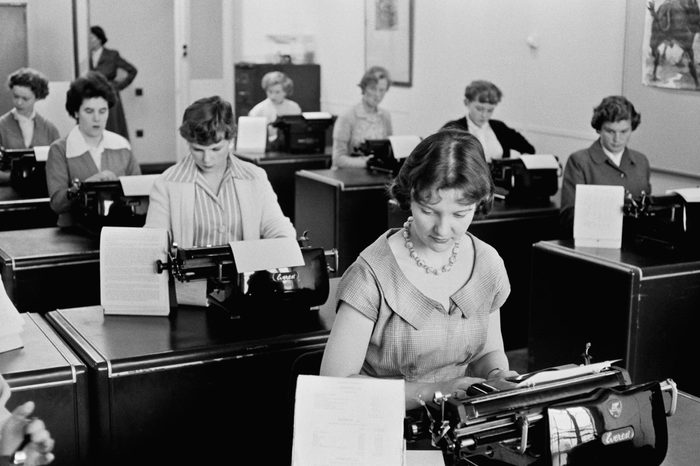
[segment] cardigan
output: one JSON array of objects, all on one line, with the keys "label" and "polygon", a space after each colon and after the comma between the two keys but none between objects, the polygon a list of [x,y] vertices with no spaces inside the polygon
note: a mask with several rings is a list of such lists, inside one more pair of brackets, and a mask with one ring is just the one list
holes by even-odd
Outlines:
[{"label": "cardigan", "polygon": [[[500,120],[490,119],[489,124],[497,138],[503,149],[503,158],[509,158],[511,148],[523,154],[535,154],[535,149],[522,134],[508,126]],[[467,119],[466,116],[458,119],[447,122],[441,129],[455,129],[469,131]]]},{"label": "cardigan", "polygon": [[[283,214],[271,185],[268,180],[266,172],[261,168],[230,155],[233,166],[235,192],[238,196],[244,240],[281,237],[296,237],[296,231],[288,218]],[[188,158],[169,168],[155,180],[150,194],[149,205],[145,226],[149,228],[164,228],[171,233],[173,241],[181,247],[194,247],[195,184],[190,178],[179,176]]]},{"label": "cardigan", "polygon": [[[21,149],[25,148],[24,139],[19,124],[10,111],[0,117],[0,146],[9,149]],[[55,125],[39,114],[35,112],[34,125],[34,132],[30,147],[39,146],[47,146],[61,137]]]}]

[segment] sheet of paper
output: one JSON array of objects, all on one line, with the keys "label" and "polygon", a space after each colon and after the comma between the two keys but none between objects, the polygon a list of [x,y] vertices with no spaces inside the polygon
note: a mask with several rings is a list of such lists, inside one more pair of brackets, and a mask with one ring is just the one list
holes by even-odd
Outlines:
[{"label": "sheet of paper", "polygon": [[593,364],[586,365],[582,365],[570,368],[551,370],[545,370],[534,374],[521,382],[517,383],[517,387],[523,387],[532,386],[548,382],[566,379],[577,376],[596,373],[611,366],[613,364],[621,360],[619,359],[615,360],[611,360]]},{"label": "sheet of paper", "polygon": [[523,162],[526,168],[530,170],[537,169],[551,169],[549,168],[560,169],[559,164],[555,156],[551,154],[524,154],[519,157]]},{"label": "sheet of paper", "polygon": [[201,280],[194,280],[186,282],[175,281],[175,286],[177,302],[180,305],[190,305],[194,306],[207,307],[209,304],[207,290],[207,282],[206,278]]},{"label": "sheet of paper", "polygon": [[574,238],[576,246],[602,248],[620,248],[622,235],[624,192],[624,187],[620,186],[594,185],[576,185],[576,192],[574,218]]},{"label": "sheet of paper", "polygon": [[666,191],[667,194],[676,193],[682,196],[686,202],[700,202],[700,186],[695,188],[685,188],[671,189]]},{"label": "sheet of paper", "polygon": [[442,451],[438,449],[433,450],[406,450],[405,457],[405,466],[445,466],[445,462],[443,456]]},{"label": "sheet of paper", "polygon": [[24,321],[14,304],[10,299],[2,282],[0,280],[0,336],[3,336],[11,334],[19,334],[23,330]]},{"label": "sheet of paper", "polygon": [[405,414],[404,380],[368,378],[353,378],[300,375],[297,381],[295,405],[292,462],[292,466],[338,466],[342,465],[387,466],[400,466],[403,462],[403,422]]},{"label": "sheet of paper", "polygon": [[0,377],[0,425],[3,425],[6,420],[10,417],[10,412],[6,409],[6,404],[10,397],[11,391],[9,385],[4,379]]},{"label": "sheet of paper", "polygon": [[100,237],[100,280],[101,304],[106,314],[147,315],[168,316],[170,308],[168,283],[169,275],[166,271],[159,274],[156,270],[156,260],[166,261],[168,249],[168,232],[164,229],[117,227],[103,227]]},{"label": "sheet of paper", "polygon": [[316,112],[302,112],[302,116],[306,119],[308,120],[321,119],[330,119],[332,118],[332,114],[328,112],[324,112],[318,111]]},{"label": "sheet of paper", "polygon": [[264,117],[255,117],[241,116],[238,120],[238,124],[236,146],[236,151],[240,152],[261,153],[265,152],[268,134],[267,129],[267,119]]},{"label": "sheet of paper", "polygon": [[156,174],[151,175],[120,176],[119,179],[125,196],[149,196],[152,187],[154,182],[160,175]]},{"label": "sheet of paper", "polygon": [[304,262],[299,245],[294,238],[273,238],[271,239],[252,240],[231,242],[230,244],[238,273],[244,273],[286,267],[303,266]]},{"label": "sheet of paper", "polygon": [[421,139],[418,135],[397,135],[395,136],[389,136],[389,139],[394,157],[399,160],[408,157],[415,147],[420,143]]},{"label": "sheet of paper", "polygon": [[38,162],[46,162],[48,158],[48,154],[50,146],[34,146],[33,149],[34,149],[35,159]]}]

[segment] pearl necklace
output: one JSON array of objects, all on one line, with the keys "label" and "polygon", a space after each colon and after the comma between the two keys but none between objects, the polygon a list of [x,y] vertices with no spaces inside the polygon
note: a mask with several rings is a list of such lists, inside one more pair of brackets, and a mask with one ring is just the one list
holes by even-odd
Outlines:
[{"label": "pearl necklace", "polygon": [[414,260],[418,266],[424,269],[425,273],[429,274],[438,275],[441,273],[449,272],[456,261],[457,254],[459,250],[459,241],[455,241],[453,248],[447,264],[443,265],[440,269],[432,267],[426,264],[424,260],[419,257],[414,248],[414,244],[410,239],[410,225],[413,219],[410,215],[405,223],[404,221],[402,233],[405,246],[409,252],[410,257]]}]

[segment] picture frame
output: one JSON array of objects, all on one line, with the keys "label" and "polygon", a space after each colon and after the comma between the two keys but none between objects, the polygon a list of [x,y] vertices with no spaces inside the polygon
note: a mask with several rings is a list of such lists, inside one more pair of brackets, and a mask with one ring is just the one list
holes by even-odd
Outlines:
[{"label": "picture frame", "polygon": [[392,85],[410,87],[412,83],[413,13],[413,0],[365,0],[365,69],[377,65],[386,68],[389,72],[392,81]]}]

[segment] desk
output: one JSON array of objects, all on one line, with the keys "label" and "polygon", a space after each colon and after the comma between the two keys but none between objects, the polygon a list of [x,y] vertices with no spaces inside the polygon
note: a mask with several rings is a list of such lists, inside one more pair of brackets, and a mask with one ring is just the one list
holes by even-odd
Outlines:
[{"label": "desk", "polygon": [[33,199],[23,199],[11,186],[0,186],[0,231],[47,227],[55,226],[57,221],[57,215],[51,210],[48,197],[37,198]]},{"label": "desk", "polygon": [[345,168],[321,170],[303,170],[296,173],[295,188],[296,229],[300,234],[308,229],[312,245],[319,246],[325,249],[337,248],[339,253],[339,273],[343,273],[347,267],[353,263],[361,251],[372,243],[382,233],[387,229],[387,201],[386,188],[392,179],[389,175],[370,171],[364,168]]},{"label": "desk", "polygon": [[[497,198],[488,216],[477,216],[470,226],[468,231],[495,248],[503,260],[511,283],[511,294],[501,310],[502,332],[506,351],[528,346],[528,338],[527,334],[530,300],[531,250],[534,243],[543,240],[557,238],[559,223],[559,212],[558,199],[545,205],[526,205],[508,204]],[[395,203],[390,202],[388,218],[388,228],[400,228],[406,220],[408,213],[399,209]]]},{"label": "desk", "polygon": [[700,260],[649,249],[642,251],[625,247],[621,249],[600,249],[575,247],[573,240],[540,242],[533,246],[532,297],[530,328],[530,370],[580,360],[587,341],[593,343],[590,352],[597,361],[621,358],[621,365],[628,369],[633,382],[673,378],[681,390],[698,396],[700,387],[695,369],[697,365],[697,334],[700,322]]},{"label": "desk", "polygon": [[295,173],[300,170],[328,169],[331,164],[331,154],[295,154],[284,152],[267,152],[263,154],[241,153],[234,154],[239,158],[259,166],[265,170],[284,214],[294,223],[295,219]]},{"label": "desk", "polygon": [[51,464],[68,466],[88,464],[88,383],[85,365],[80,361],[51,328],[38,314],[22,314],[25,323],[21,337],[24,344],[23,348],[0,354],[0,371],[12,389],[12,394],[7,406],[10,410],[27,401],[34,401],[36,405],[35,414],[44,421],[56,442],[55,449],[56,461]]},{"label": "desk", "polygon": [[292,361],[301,353],[324,346],[329,332],[316,311],[286,314],[283,310],[261,310],[259,317],[232,321],[215,309],[180,307],[168,317],[124,316],[104,316],[99,306],[52,311],[46,315],[47,320],[86,363],[91,383],[92,443],[98,451],[96,464],[230,464],[247,453],[259,459],[259,464],[290,464],[293,405],[290,381]]},{"label": "desk", "polygon": [[11,231],[0,231],[0,273],[8,294],[20,312],[38,312],[43,313],[53,309],[98,304],[100,300],[99,277],[99,241],[97,237],[90,237],[54,227]]}]

